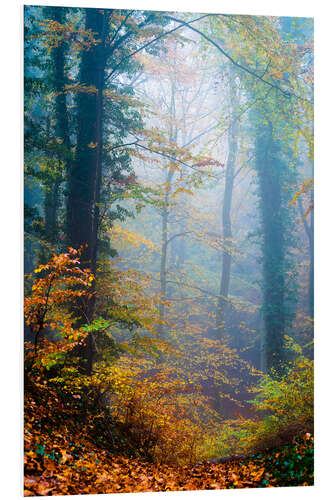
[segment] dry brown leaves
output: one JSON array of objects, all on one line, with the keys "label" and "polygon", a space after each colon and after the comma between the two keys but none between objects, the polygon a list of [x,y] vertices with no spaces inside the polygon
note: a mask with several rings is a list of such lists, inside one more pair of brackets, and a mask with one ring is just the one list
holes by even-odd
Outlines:
[{"label": "dry brown leaves", "polygon": [[164,491],[202,490],[234,488],[254,488],[258,486],[265,472],[263,468],[249,465],[244,465],[236,461],[222,464],[214,464],[204,463],[194,466],[175,467],[164,465],[155,465],[120,456],[112,457],[102,450],[89,451],[86,446],[83,456],[75,458],[64,451],[65,460],[60,463],[47,457],[40,459],[41,471],[34,474],[28,473],[25,478],[25,496],[41,495],[80,494],[87,493],[94,494],[98,493]]}]

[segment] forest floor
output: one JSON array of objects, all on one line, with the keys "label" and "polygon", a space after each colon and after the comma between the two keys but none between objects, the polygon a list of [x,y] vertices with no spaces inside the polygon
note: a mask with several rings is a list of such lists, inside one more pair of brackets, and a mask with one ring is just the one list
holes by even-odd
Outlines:
[{"label": "forest floor", "polygon": [[173,466],[165,464],[155,464],[120,453],[111,452],[104,446],[102,437],[96,438],[96,429],[92,429],[91,422],[73,418],[72,410],[63,409],[61,414],[56,410],[57,402],[43,401],[26,393],[25,406],[25,448],[24,461],[25,467],[24,496],[32,496],[134,492],[201,490],[313,485],[313,437],[308,434],[303,438],[281,448],[250,456],[245,459],[231,459],[225,463],[205,462],[193,465]]},{"label": "forest floor", "polygon": [[[65,454],[67,461],[60,466],[46,457],[40,463],[42,467],[39,475],[36,471],[29,471],[25,478],[25,496],[34,496],[76,494],[118,493],[125,492],[144,492],[224,489],[269,487],[293,485],[300,485],[307,486],[314,483],[305,481],[301,482],[295,480],[288,471],[288,466],[285,466],[286,481],[282,481],[274,472],[274,467],[267,468],[267,461],[271,458],[265,454],[258,458],[252,458],[244,461],[234,460],[221,464],[202,463],[198,465],[177,467],[164,465],[155,465],[123,457],[108,457],[98,449],[95,463],[91,458],[96,452],[89,452],[87,457],[83,456],[74,460],[72,455]],[[287,461],[283,454],[276,452],[286,463]]]}]

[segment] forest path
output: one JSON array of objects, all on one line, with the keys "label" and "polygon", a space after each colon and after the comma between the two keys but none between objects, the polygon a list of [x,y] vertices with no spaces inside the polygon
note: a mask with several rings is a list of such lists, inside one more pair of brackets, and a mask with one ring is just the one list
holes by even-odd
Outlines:
[{"label": "forest path", "polygon": [[247,465],[241,462],[233,461],[221,464],[204,463],[193,466],[182,466],[178,467],[165,465],[155,465],[124,457],[102,458],[99,454],[97,462],[90,460],[92,459],[76,461],[76,465],[70,464],[61,466],[61,472],[54,462],[46,459],[43,464],[45,468],[41,475],[25,475],[25,496],[65,494],[139,492],[199,490],[258,487],[265,473],[264,469],[253,464]]},{"label": "forest path", "polygon": [[133,492],[201,490],[309,485],[313,485],[313,460],[314,444],[313,437],[310,433],[281,448],[251,455],[247,458],[239,456],[179,466],[164,464],[154,464],[143,459],[124,456],[129,447],[125,442],[114,442],[112,454],[109,445],[109,432],[102,434],[103,426],[92,425],[93,419],[85,419],[78,409],[64,405],[55,398],[50,399],[51,393],[49,388],[41,384],[34,384],[34,395],[29,393],[29,385],[26,385],[25,404],[24,448],[24,496],[62,495]]},{"label": "forest path", "polygon": [[[313,477],[309,464],[313,455],[313,443],[303,441],[296,445],[290,446],[278,451],[252,456],[245,460],[239,459],[221,463],[203,462],[193,466],[189,465],[182,466],[156,465],[134,459],[121,456],[113,457],[103,450],[88,451],[86,448],[83,456],[75,457],[64,450],[62,463],[58,464],[46,456],[39,458],[38,463],[39,473],[25,475],[25,496],[36,496],[67,494],[81,494],[172,491],[223,489],[268,487],[294,485],[313,485]],[[36,455],[30,452],[30,457]]]}]

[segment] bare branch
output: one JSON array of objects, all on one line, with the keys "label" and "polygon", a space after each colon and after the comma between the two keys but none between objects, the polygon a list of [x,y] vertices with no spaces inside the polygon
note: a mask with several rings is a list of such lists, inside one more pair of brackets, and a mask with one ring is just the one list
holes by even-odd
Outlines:
[{"label": "bare branch", "polygon": [[176,238],[184,235],[193,233],[193,231],[186,231],[179,233],[175,234],[169,238],[166,242],[166,246],[167,245],[173,240]]}]

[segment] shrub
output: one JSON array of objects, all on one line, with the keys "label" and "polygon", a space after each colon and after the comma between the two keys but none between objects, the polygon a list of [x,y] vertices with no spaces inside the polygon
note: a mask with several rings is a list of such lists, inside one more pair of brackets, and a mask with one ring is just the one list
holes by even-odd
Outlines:
[{"label": "shrub", "polygon": [[174,464],[194,463],[198,458],[198,446],[206,431],[214,422],[215,412],[210,409],[207,399],[201,394],[198,386],[188,382],[178,374],[177,378],[171,369],[153,360],[139,359],[128,356],[122,356],[117,363],[111,368],[109,378],[109,407],[113,419],[122,424],[123,434],[129,436],[132,446],[148,459],[153,461]]},{"label": "shrub", "polygon": [[292,348],[298,356],[290,364],[284,376],[279,379],[272,373],[263,375],[258,385],[254,390],[255,396],[251,402],[257,414],[257,418],[251,419],[239,419],[226,422],[218,434],[211,437],[211,441],[203,447],[207,456],[222,456],[260,451],[266,449],[277,448],[292,443],[297,438],[308,432],[313,434],[313,361],[303,356],[299,347],[292,344]]}]

